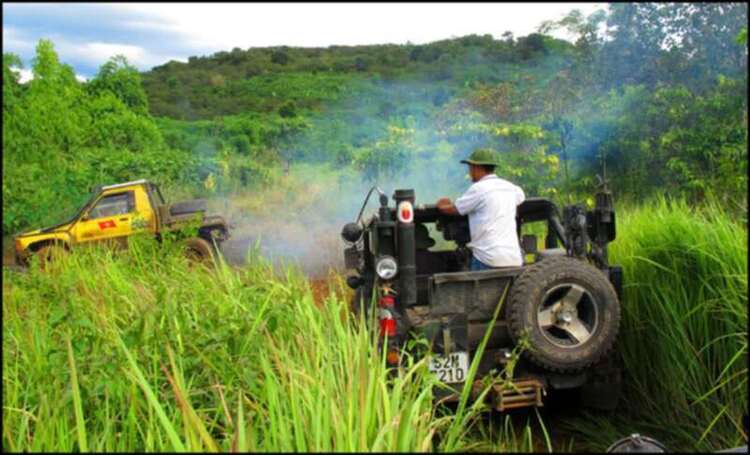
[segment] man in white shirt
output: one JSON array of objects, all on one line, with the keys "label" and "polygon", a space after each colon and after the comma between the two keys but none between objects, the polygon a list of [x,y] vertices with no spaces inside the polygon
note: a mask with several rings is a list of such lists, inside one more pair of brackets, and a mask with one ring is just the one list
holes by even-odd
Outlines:
[{"label": "man in white shirt", "polygon": [[468,215],[471,241],[468,245],[472,251],[471,270],[483,270],[497,267],[522,266],[523,260],[516,230],[516,207],[526,199],[523,190],[509,181],[500,178],[494,173],[496,165],[495,153],[488,149],[477,149],[471,155],[469,159],[460,161],[469,165],[469,173],[473,183],[466,192],[453,203],[449,198],[442,198],[437,201],[437,206],[441,213],[452,215]]}]

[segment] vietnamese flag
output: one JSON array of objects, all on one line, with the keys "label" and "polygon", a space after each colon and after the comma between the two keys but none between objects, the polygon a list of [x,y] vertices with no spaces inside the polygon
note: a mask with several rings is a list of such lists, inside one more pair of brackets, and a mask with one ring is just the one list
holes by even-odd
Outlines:
[{"label": "vietnamese flag", "polygon": [[98,223],[100,230],[103,230],[109,228],[115,228],[116,226],[114,220],[108,220],[106,221],[100,222]]}]

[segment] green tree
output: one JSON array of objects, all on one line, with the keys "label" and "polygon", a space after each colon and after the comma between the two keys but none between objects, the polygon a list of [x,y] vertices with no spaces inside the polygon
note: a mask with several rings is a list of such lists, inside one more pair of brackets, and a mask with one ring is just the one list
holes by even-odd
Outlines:
[{"label": "green tree", "polygon": [[271,57],[271,62],[280,65],[286,65],[289,61],[289,57],[287,53],[281,50],[276,50],[272,52]]},{"label": "green tree", "polygon": [[747,3],[613,3],[607,19],[609,41],[603,46],[600,64],[607,72],[605,76],[611,84],[628,83],[653,85],[660,81],[673,81],[677,77],[692,88],[709,88],[718,74],[737,76],[746,72],[747,53],[734,39],[747,23]]},{"label": "green tree", "polygon": [[32,69],[34,77],[29,83],[28,95],[25,99],[25,125],[19,125],[22,135],[25,139],[23,145],[19,144],[19,153],[33,153],[42,155],[53,152],[71,153],[81,142],[83,130],[87,121],[84,96],[81,84],[76,80],[72,67],[60,63],[51,41],[43,39],[38,43]]},{"label": "green tree", "polygon": [[3,110],[8,109],[14,105],[20,95],[20,74],[12,68],[22,69],[22,63],[20,58],[18,55],[11,53],[3,53]]},{"label": "green tree", "polygon": [[142,86],[141,77],[137,69],[129,63],[126,57],[122,55],[116,55],[103,64],[96,75],[89,83],[87,87],[92,94],[99,94],[105,91],[111,92],[135,113],[144,115],[148,113],[148,99],[145,91]]}]

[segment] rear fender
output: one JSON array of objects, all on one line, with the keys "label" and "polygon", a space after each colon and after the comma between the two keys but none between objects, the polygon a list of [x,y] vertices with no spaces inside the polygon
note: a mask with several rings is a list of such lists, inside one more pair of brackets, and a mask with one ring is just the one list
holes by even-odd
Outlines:
[{"label": "rear fender", "polygon": [[229,231],[227,225],[219,222],[214,224],[204,225],[199,228],[199,236],[205,239],[210,242],[214,241],[219,242],[223,242],[229,238]]}]

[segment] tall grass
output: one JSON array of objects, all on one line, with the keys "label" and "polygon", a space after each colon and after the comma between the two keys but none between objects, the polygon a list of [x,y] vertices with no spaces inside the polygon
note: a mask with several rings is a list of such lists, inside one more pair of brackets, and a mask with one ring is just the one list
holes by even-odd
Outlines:
[{"label": "tall grass", "polygon": [[[9,451],[436,451],[475,450],[512,451],[550,450],[554,446],[541,419],[515,423],[506,418],[498,425],[476,419],[485,406],[467,403],[468,389],[454,413],[432,405],[435,380],[422,362],[406,357],[398,374],[390,374],[376,348],[375,335],[350,318],[345,302],[331,296],[322,306],[315,305],[306,279],[295,269],[286,269],[282,277],[263,258],[251,257],[249,265],[235,270],[224,265],[212,270],[188,264],[172,247],[158,248],[150,242],[135,242],[128,252],[114,253],[101,249],[78,250],[43,272],[32,266],[25,274],[3,269],[3,448]],[[625,366],[625,396],[617,413],[591,415],[559,423],[575,435],[576,444],[601,450],[618,438],[635,431],[661,439],[672,450],[714,450],[742,444],[744,435],[741,420],[747,408],[747,230],[715,206],[695,211],[685,204],[661,201],[618,213],[618,237],[611,247],[612,262],[623,265],[626,280],[620,348]]]},{"label": "tall grass", "polygon": [[33,265],[26,274],[3,270],[3,447],[11,451],[401,451],[463,450],[466,446],[463,428],[470,426],[480,407],[474,405],[455,415],[433,405],[434,379],[424,362],[405,357],[399,374],[390,373],[377,349],[376,335],[362,327],[361,321],[351,321],[346,303],[331,296],[322,307],[315,306],[304,276],[290,268],[285,276],[274,275],[273,266],[259,258],[251,259],[251,265],[235,270],[223,265],[214,270],[188,264],[178,253],[137,241],[128,252],[113,253],[98,249],[75,251],[43,272]]},{"label": "tall grass", "polygon": [[623,265],[625,279],[622,328],[618,344],[625,368],[624,394],[618,414],[610,416],[593,415],[588,419],[571,423],[570,428],[584,435],[594,448],[602,450],[617,438],[636,431],[659,438],[672,450],[688,451],[692,450],[709,451],[746,444],[747,437],[741,418],[748,413],[747,376],[747,340],[748,306],[747,258],[748,248],[747,228],[729,215],[718,204],[710,203],[698,209],[683,202],[659,200],[619,213],[617,238],[611,249],[611,262]]}]

